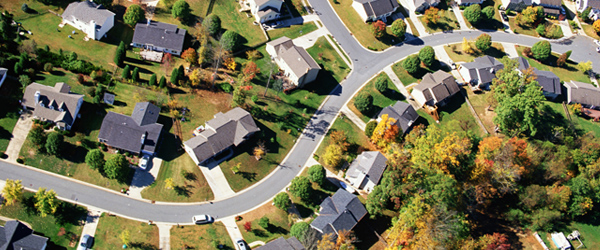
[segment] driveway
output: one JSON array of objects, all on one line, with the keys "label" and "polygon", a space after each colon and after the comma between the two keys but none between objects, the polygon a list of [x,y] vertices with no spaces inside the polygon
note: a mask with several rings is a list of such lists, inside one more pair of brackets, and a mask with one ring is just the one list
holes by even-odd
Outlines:
[{"label": "driveway", "polygon": [[24,143],[33,123],[33,117],[28,113],[23,113],[19,118],[13,130],[12,137],[7,147],[6,153],[8,156],[8,161],[15,162],[19,155],[21,148]]},{"label": "driveway", "polygon": [[470,30],[470,29],[462,15],[462,12],[457,4],[454,4],[450,7],[452,7],[453,12],[456,17],[457,20],[460,25],[460,29],[463,30]]},{"label": "driveway", "polygon": [[217,162],[211,162],[203,166],[199,166],[200,169],[212,190],[214,195],[214,200],[221,200],[235,195],[235,192],[231,188],[226,178],[223,173],[222,169],[220,167]]},{"label": "driveway", "polygon": [[156,157],[152,157],[152,161],[149,162],[146,171],[138,167],[135,168],[135,172],[133,177],[131,183],[128,194],[134,198],[142,199],[141,191],[153,183],[157,178],[160,168],[162,164],[162,159]]}]

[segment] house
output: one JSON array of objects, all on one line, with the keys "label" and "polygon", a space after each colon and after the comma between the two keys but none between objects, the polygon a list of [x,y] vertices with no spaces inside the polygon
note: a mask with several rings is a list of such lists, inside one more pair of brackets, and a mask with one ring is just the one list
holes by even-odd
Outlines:
[{"label": "house", "polygon": [[525,58],[521,57],[517,57],[515,58],[511,58],[511,60],[516,60],[517,64],[517,70],[519,70],[521,72],[530,68],[530,64],[529,63]]},{"label": "house", "polygon": [[85,0],[83,1],[70,3],[62,14],[63,22],[68,24],[84,32],[90,39],[99,40],[114,26],[114,18],[115,14],[109,10],[105,9],[103,5],[94,3],[92,0]]},{"label": "house", "polygon": [[113,94],[108,93],[104,93],[103,100],[105,104],[114,105],[115,95]]},{"label": "house", "polygon": [[98,136],[98,141],[104,143],[109,146],[116,149],[133,153],[137,155],[142,154],[151,155],[155,155],[156,153],[162,131],[163,125],[157,122],[160,112],[160,108],[148,102],[140,102],[136,104],[131,116],[129,116],[113,112],[109,112],[104,118]]},{"label": "house", "polygon": [[422,106],[427,105],[431,106],[438,105],[442,106],[445,105],[447,99],[460,91],[460,88],[452,75],[439,69],[437,72],[424,74],[422,81],[414,87],[411,93],[412,97]]},{"label": "house", "polygon": [[370,193],[382,178],[382,175],[387,166],[387,158],[378,151],[364,151],[351,164],[346,173],[346,180],[348,180],[353,187],[364,190],[368,193]]},{"label": "house", "polygon": [[387,22],[387,17],[397,10],[400,5],[398,4],[397,0],[353,0],[352,6],[356,11],[364,22],[382,20],[383,22]]},{"label": "house", "polygon": [[502,6],[505,10],[509,9],[513,11],[520,12],[529,6],[530,6],[533,4],[532,0],[502,0]]},{"label": "house", "polygon": [[401,101],[397,101],[394,105],[388,106],[381,110],[378,116],[378,121],[381,119],[382,115],[387,114],[389,118],[393,118],[396,122],[395,125],[399,127],[400,131],[402,131],[404,135],[409,131],[414,122],[420,117],[415,110],[410,104]]},{"label": "house", "polygon": [[583,12],[586,8],[591,8],[590,13],[588,17],[592,20],[597,20],[600,16],[600,0],[577,0],[576,3],[577,8],[578,12]]},{"label": "house", "polygon": [[282,6],[284,2],[283,0],[248,0],[247,4],[250,6],[250,12],[255,16],[256,22],[260,23],[264,23],[270,21],[275,20],[280,18],[281,10]]},{"label": "house", "polygon": [[64,130],[70,130],[79,113],[81,107],[83,103],[83,95],[70,92],[71,86],[61,82],[60,83],[56,83],[54,87],[47,86],[36,83],[32,83],[26,87],[21,103],[24,109],[33,110],[33,116],[41,120],[55,123],[58,128]]},{"label": "house", "polygon": [[560,232],[555,232],[550,234],[553,242],[557,249],[564,250],[569,250],[573,249],[572,246],[568,240],[567,237],[565,237],[564,233]]},{"label": "house", "polygon": [[553,99],[557,97],[562,95],[562,86],[560,82],[560,78],[551,71],[544,71],[536,69],[533,69],[533,71],[537,76],[537,81],[542,88],[544,95]]},{"label": "house", "polygon": [[42,250],[46,249],[47,245],[48,238],[36,235],[33,234],[33,230],[24,224],[16,220],[7,221],[5,225],[0,227],[0,249],[5,250],[19,249],[28,250]]},{"label": "house", "polygon": [[422,13],[427,9],[431,7],[437,7],[441,1],[442,0],[413,0],[414,10],[416,12]]},{"label": "house", "polygon": [[321,68],[313,58],[308,53],[304,48],[295,45],[291,39],[285,36],[267,43],[266,50],[271,56],[279,67],[289,79],[291,84],[300,88],[315,80]]},{"label": "house", "polygon": [[354,227],[367,213],[366,209],[356,196],[343,189],[339,189],[333,196],[325,198],[320,205],[320,209],[318,217],[314,219],[310,226],[322,234],[333,234],[335,237],[339,231],[344,230],[349,231],[353,229]]},{"label": "house", "polygon": [[570,82],[564,82],[564,86],[565,90],[562,92],[566,94],[567,103],[578,103],[583,105],[581,106],[588,107],[594,109],[600,107],[600,88],[597,88],[591,84],[579,82],[571,80]]},{"label": "house", "polygon": [[287,239],[280,237],[279,238],[268,243],[262,246],[257,248],[257,249],[262,250],[305,250],[305,248],[296,237],[293,236]]},{"label": "house", "polygon": [[1,87],[6,78],[8,74],[8,70],[5,68],[1,68],[0,66],[0,87]]},{"label": "house", "polygon": [[495,73],[499,70],[504,68],[504,66],[501,62],[494,58],[486,55],[481,57],[475,58],[473,62],[467,63],[463,63],[460,68],[459,71],[465,82],[471,83],[471,84],[480,88],[487,88],[492,81],[495,77]]},{"label": "house", "polygon": [[484,1],[482,0],[457,0],[457,2],[455,2],[459,5],[468,6],[474,4],[483,4]]},{"label": "house", "polygon": [[195,163],[199,165],[212,158],[216,155],[235,146],[236,147],[245,141],[256,132],[260,131],[251,115],[246,111],[241,108],[237,107],[223,114],[220,112],[215,115],[214,118],[206,122],[205,126],[205,130],[201,132],[196,136],[184,142],[185,150]]},{"label": "house", "polygon": [[146,23],[140,23],[136,24],[131,46],[160,52],[168,53],[179,56],[183,50],[183,46],[186,33],[186,29],[179,29],[176,25],[153,21],[149,21]]},{"label": "house", "polygon": [[566,12],[564,10],[562,7],[562,0],[533,0],[533,4],[537,6],[540,6],[544,7],[544,12],[546,15],[550,15],[558,17]]}]

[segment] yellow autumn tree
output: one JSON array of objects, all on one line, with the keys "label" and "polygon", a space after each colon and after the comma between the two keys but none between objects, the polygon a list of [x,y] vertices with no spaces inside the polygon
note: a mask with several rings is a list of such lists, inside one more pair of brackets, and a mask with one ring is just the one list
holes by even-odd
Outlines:
[{"label": "yellow autumn tree", "polygon": [[443,132],[435,126],[431,126],[425,130],[425,134],[415,139],[414,140],[414,147],[411,152],[411,161],[416,165],[426,168],[430,168],[440,170],[446,173],[450,173],[451,168],[460,164],[460,159],[470,153],[470,149],[472,145],[471,141],[464,135],[457,132],[447,133],[449,132]]},{"label": "yellow autumn tree", "polygon": [[327,146],[326,151],[324,155],[324,160],[325,164],[333,167],[337,167],[341,164],[342,158],[342,154],[343,152],[340,146],[335,144],[330,144],[332,145]]},{"label": "yellow autumn tree", "polygon": [[224,60],[226,61],[223,62],[223,66],[224,65],[230,70],[235,71],[237,66],[237,64],[234,60],[234,59],[230,57]]},{"label": "yellow autumn tree", "polygon": [[165,181],[165,187],[168,189],[172,189],[174,186],[173,179],[171,178],[167,178]]},{"label": "yellow autumn tree", "polygon": [[503,143],[501,138],[494,136],[490,137],[487,137],[482,140],[479,145],[478,152],[476,157],[475,164],[471,172],[471,180],[478,180],[482,178],[490,171],[492,163],[488,160],[494,155],[495,155],[502,145]]},{"label": "yellow autumn tree", "polygon": [[321,240],[318,241],[317,249],[320,250],[335,250],[335,242],[334,242],[332,233],[328,234],[324,234],[321,239]]},{"label": "yellow autumn tree", "polygon": [[382,148],[386,148],[389,144],[391,139],[386,139],[386,132],[391,129],[394,125],[396,121],[394,118],[390,118],[387,114],[383,114],[385,115],[382,115],[381,119],[374,131],[371,137],[371,141],[379,147]]},{"label": "yellow autumn tree", "polygon": [[463,38],[462,47],[462,51],[465,53],[469,54],[473,54],[475,52],[472,46],[468,40],[464,37]]},{"label": "yellow autumn tree", "polygon": [[11,205],[23,199],[23,187],[21,183],[21,180],[13,180],[7,179],[4,187],[2,191],[2,196],[4,197],[6,205]]},{"label": "yellow autumn tree", "polygon": [[193,70],[191,74],[190,73],[189,78],[193,87],[199,86],[202,81],[204,73],[203,72],[200,68],[196,68],[198,69]]}]

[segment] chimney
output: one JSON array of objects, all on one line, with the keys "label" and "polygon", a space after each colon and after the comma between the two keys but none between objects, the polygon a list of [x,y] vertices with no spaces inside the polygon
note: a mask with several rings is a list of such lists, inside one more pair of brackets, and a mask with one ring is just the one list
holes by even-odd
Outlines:
[{"label": "chimney", "polygon": [[36,91],[34,95],[35,99],[35,103],[39,103],[40,101],[40,91]]},{"label": "chimney", "polygon": [[144,132],[141,137],[141,144],[144,144],[145,143],[146,135],[147,137],[147,132]]}]

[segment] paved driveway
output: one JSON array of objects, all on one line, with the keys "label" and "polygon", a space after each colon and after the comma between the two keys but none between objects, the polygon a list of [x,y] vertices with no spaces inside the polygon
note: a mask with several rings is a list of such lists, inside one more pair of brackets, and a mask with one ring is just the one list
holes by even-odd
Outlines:
[{"label": "paved driveway", "polygon": [[21,115],[16,124],[13,130],[13,136],[10,141],[7,147],[6,153],[8,156],[8,161],[15,162],[19,155],[21,148],[24,143],[33,123],[33,120],[30,114],[26,113]]}]

